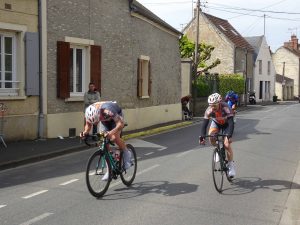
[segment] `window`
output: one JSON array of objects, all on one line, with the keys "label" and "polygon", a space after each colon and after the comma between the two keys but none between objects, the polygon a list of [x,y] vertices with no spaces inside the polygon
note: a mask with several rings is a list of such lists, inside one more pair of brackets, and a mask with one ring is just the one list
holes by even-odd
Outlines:
[{"label": "window", "polygon": [[268,69],[267,74],[270,75],[271,66],[271,62],[269,60],[268,63]]},{"label": "window", "polygon": [[17,90],[18,90],[16,86],[17,83],[16,78],[15,65],[16,67],[15,56],[15,37],[11,35],[3,34],[0,33],[0,90],[2,95],[7,95],[8,93],[11,95],[17,95]]},{"label": "window", "polygon": [[262,60],[258,60],[259,66],[259,74],[262,74]]},{"label": "window", "polygon": [[57,97],[65,99],[75,97],[83,97],[84,93],[87,89],[86,84],[91,81],[95,83],[98,90],[101,91],[101,47],[90,44],[94,42],[89,42],[89,40],[73,38],[68,38],[79,42],[83,42],[83,44],[72,44],[69,42],[57,41],[57,75],[58,81]]},{"label": "window", "polygon": [[143,98],[148,98],[151,94],[151,84],[152,82],[151,77],[151,73],[150,58],[146,56],[141,56],[138,60],[138,74],[137,93],[138,97]]},{"label": "window", "polygon": [[70,75],[69,73],[70,79],[70,88],[70,96],[76,96],[84,94],[85,89],[84,91],[85,84],[84,80],[85,76],[85,61],[86,49],[82,47],[77,46],[73,47],[71,45],[70,52]]}]

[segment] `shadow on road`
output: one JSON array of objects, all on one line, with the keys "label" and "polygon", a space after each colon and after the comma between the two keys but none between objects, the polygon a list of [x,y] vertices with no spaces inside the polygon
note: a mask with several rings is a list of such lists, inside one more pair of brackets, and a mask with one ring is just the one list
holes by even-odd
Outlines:
[{"label": "shadow on road", "polygon": [[106,194],[101,200],[116,200],[136,197],[138,196],[150,194],[155,194],[169,197],[196,192],[198,188],[198,185],[185,183],[171,183],[168,181],[146,181],[148,182],[143,182],[135,183],[130,187],[126,187],[122,188],[114,189],[112,194],[110,193]]},{"label": "shadow on road", "polygon": [[260,178],[256,177],[243,177],[235,179],[234,179],[230,187],[224,190],[222,194],[227,195],[240,195],[250,193],[260,189],[268,189],[273,191],[276,192],[288,191],[292,189],[300,189],[300,184],[295,183],[290,181],[270,179],[264,180]]}]

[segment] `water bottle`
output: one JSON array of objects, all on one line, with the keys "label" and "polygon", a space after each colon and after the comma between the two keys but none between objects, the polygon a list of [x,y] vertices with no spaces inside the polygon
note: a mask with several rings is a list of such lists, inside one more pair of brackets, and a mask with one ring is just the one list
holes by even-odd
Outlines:
[{"label": "water bottle", "polygon": [[114,159],[117,161],[119,161],[120,157],[120,151],[118,149],[114,149]]}]

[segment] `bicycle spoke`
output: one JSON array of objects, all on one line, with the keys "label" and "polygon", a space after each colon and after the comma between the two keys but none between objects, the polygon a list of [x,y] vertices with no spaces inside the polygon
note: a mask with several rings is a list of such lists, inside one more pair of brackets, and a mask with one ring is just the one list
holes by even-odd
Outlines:
[{"label": "bicycle spoke", "polygon": [[222,159],[219,153],[218,149],[215,149],[213,153],[212,164],[212,173],[213,177],[214,185],[217,191],[220,193],[222,192],[223,184],[223,176],[222,163]]},{"label": "bicycle spoke", "polygon": [[104,195],[108,188],[111,180],[110,175],[110,167],[109,163],[104,156],[98,151],[97,150],[89,159],[86,171],[86,183],[89,191],[92,195],[96,197],[100,197]]},{"label": "bicycle spoke", "polygon": [[[127,169],[126,170],[122,168],[121,169],[122,173],[120,175],[122,181],[126,186],[130,186],[134,180],[135,178],[137,167],[137,159],[135,150],[133,146],[128,144],[127,147],[127,148],[131,153],[131,166]],[[120,161],[121,159],[121,165],[123,168],[124,161],[123,152],[121,155]]]}]

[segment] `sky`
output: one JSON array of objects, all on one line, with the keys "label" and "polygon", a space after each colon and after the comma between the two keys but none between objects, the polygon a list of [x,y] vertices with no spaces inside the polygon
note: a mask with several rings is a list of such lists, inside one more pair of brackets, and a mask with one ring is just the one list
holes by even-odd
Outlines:
[{"label": "sky", "polygon": [[[300,0],[214,0],[200,0],[201,9],[202,11],[212,15],[227,20],[243,37],[258,36],[265,35],[268,44],[273,52],[285,43],[290,40],[292,34],[296,34],[300,40]],[[192,19],[193,8],[196,7],[197,0],[136,0],[139,2],[163,20],[178,30],[181,31],[184,26]]]}]

